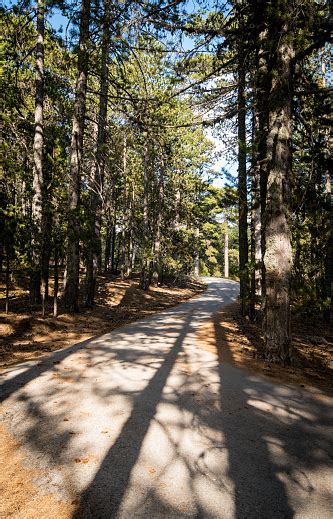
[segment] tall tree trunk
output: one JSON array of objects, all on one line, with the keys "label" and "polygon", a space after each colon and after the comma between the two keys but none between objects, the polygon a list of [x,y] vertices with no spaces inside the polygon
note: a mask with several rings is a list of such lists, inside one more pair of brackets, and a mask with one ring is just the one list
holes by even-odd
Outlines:
[{"label": "tall tree trunk", "polygon": [[265,224],[263,216],[265,211],[267,186],[267,172],[268,168],[267,157],[267,141],[269,121],[268,100],[271,88],[271,72],[268,65],[268,44],[267,40],[268,36],[268,31],[263,22],[262,17],[263,12],[258,11],[258,23],[261,28],[258,38],[259,43],[257,55],[257,71],[255,79],[254,98],[254,131],[252,163],[252,196],[252,223],[253,227],[252,242],[252,259],[254,263],[254,270],[252,280],[252,287],[251,318],[255,318],[255,302],[259,300],[262,309],[265,290],[265,270],[263,267],[263,257],[265,249]]},{"label": "tall tree trunk", "polygon": [[135,252],[133,236],[133,227],[134,207],[135,199],[134,182],[131,189],[131,194],[129,210],[129,220],[128,224],[129,228],[128,230],[129,234],[129,243],[128,262],[128,266],[126,275],[130,278],[132,276],[132,272],[134,267],[133,262],[133,255],[135,261]]},{"label": "tall tree trunk", "polygon": [[121,279],[125,279],[125,273],[127,272],[128,264],[128,249],[127,238],[128,224],[128,220],[127,187],[127,143],[126,134],[124,131],[123,140],[123,166],[122,170],[123,180],[123,204],[122,227],[122,240],[121,263]]},{"label": "tall tree trunk", "polygon": [[117,239],[117,235],[115,230],[115,234],[114,251],[114,255],[116,250],[117,250],[117,252],[114,259],[114,273],[117,274],[118,272],[118,267],[120,262],[121,256],[121,237],[122,239],[121,233],[118,233],[118,241]]},{"label": "tall tree trunk", "polygon": [[55,244],[54,257],[54,281],[53,302],[53,316],[56,318],[58,315],[58,301],[59,281],[58,262],[59,258],[58,247],[58,243]]},{"label": "tall tree trunk", "polygon": [[251,290],[249,316],[253,321],[255,317],[255,307],[261,296],[261,285],[262,277],[261,270],[262,260],[261,237],[261,215],[260,192],[260,168],[258,162],[258,151],[257,147],[259,127],[258,126],[258,116],[255,109],[253,112],[253,126],[252,151],[251,194],[252,198],[251,203],[251,262],[252,266],[251,275]]},{"label": "tall tree trunk", "polygon": [[32,244],[30,286],[30,300],[33,304],[41,301],[41,294],[40,290],[43,249],[43,232],[44,228],[43,217],[44,210],[43,195],[43,156],[44,134],[43,109],[44,99],[44,32],[45,28],[44,15],[44,0],[37,0],[37,34],[36,57],[36,72],[35,117],[35,128],[33,150],[34,165],[33,172],[32,218],[34,227],[32,239]]},{"label": "tall tree trunk", "polygon": [[[289,190],[291,171],[291,121],[292,99],[292,59],[294,55],[288,24],[284,24],[276,37],[277,46],[273,61],[273,72],[272,87],[269,99],[269,132],[267,142],[267,149],[269,162],[265,214],[265,249],[264,258],[265,280],[264,323],[265,351],[267,361],[289,363],[291,359],[290,318],[290,279],[292,260],[291,238],[289,223]],[[282,1],[281,9],[286,6]]]},{"label": "tall tree trunk", "polygon": [[131,260],[131,270],[133,271],[135,269],[135,265],[137,249],[137,246],[134,242],[133,246],[133,250]]},{"label": "tall tree trunk", "polygon": [[145,146],[144,163],[144,188],[143,211],[143,242],[141,264],[140,288],[146,291],[149,287],[150,279],[150,271],[149,273],[150,266],[148,263],[149,232],[149,215],[148,213],[149,205],[149,143],[148,141]]},{"label": "tall tree trunk", "polygon": [[227,228],[225,233],[224,250],[224,276],[225,278],[229,278],[229,241],[228,230]]},{"label": "tall tree trunk", "polygon": [[[51,251],[50,248],[50,237],[52,234],[52,216],[51,211],[45,208],[43,219],[43,243],[41,263],[41,280],[42,302],[42,314],[44,318],[46,310],[46,305],[49,293],[49,267]],[[48,203],[47,202],[48,196],[46,190],[44,192],[44,204]]]},{"label": "tall tree trunk", "polygon": [[[329,128],[324,128],[323,133],[323,147],[325,151],[324,156],[325,164],[327,161],[328,168],[326,172],[326,193],[328,213],[328,236],[327,241],[325,262],[324,279],[324,289],[323,291],[326,304],[324,310],[323,316],[325,321],[328,323],[332,320],[333,314],[333,173],[329,170],[330,160],[330,133]],[[322,50],[321,57],[322,87],[326,89],[326,73],[325,54]]]},{"label": "tall tree trunk", "polygon": [[200,266],[199,247],[199,240],[200,232],[199,227],[196,227],[195,231],[196,241],[196,247],[197,247],[195,256],[194,261],[194,275],[197,277],[199,277],[200,271]]},{"label": "tall tree trunk", "polygon": [[6,251],[6,279],[5,304],[5,313],[8,314],[9,310],[9,301],[10,281],[10,251],[9,240],[7,236]]},{"label": "tall tree trunk", "polygon": [[86,98],[88,67],[88,52],[90,9],[91,0],[82,0],[81,8],[80,32],[78,58],[78,71],[76,87],[76,95],[73,118],[72,129],[72,136],[70,154],[69,204],[66,268],[66,274],[64,290],[64,298],[65,308],[70,312],[78,311],[79,282],[80,266],[80,250],[79,246],[80,230],[79,210],[80,208],[80,190],[83,144],[86,107]]},{"label": "tall tree trunk", "polygon": [[105,241],[104,260],[104,273],[107,273],[109,266],[110,258],[112,230],[109,227],[109,223],[107,226],[107,232]]},{"label": "tall tree trunk", "polygon": [[248,261],[248,247],[247,224],[247,216],[248,212],[247,203],[247,179],[246,156],[246,111],[245,88],[245,70],[244,55],[240,51],[238,78],[238,188],[239,210],[239,266],[240,288],[241,315],[248,315],[249,299],[249,284]]},{"label": "tall tree trunk", "polygon": [[327,204],[329,213],[328,218],[329,225],[327,242],[325,263],[324,284],[324,294],[326,301],[326,305],[324,311],[324,318],[326,322],[330,322],[332,318],[333,312],[333,188],[332,190],[333,182],[333,174],[328,171],[326,173],[326,184]]},{"label": "tall tree trunk", "polygon": [[163,217],[164,195],[164,164],[162,164],[160,171],[158,183],[158,197],[157,210],[156,227],[154,245],[154,257],[153,274],[152,278],[153,284],[157,285],[158,281],[160,281],[161,261],[161,241],[162,223]]},{"label": "tall tree trunk", "polygon": [[111,243],[110,250],[110,269],[112,274],[114,274],[116,271],[115,262],[115,258],[116,238],[116,223],[114,223],[112,227]]},{"label": "tall tree trunk", "polygon": [[92,175],[92,188],[90,192],[90,206],[91,210],[90,217],[90,229],[91,235],[88,245],[86,275],[86,297],[85,302],[86,306],[93,306],[95,293],[97,268],[101,254],[100,232],[101,220],[101,198],[98,191],[102,191],[104,182],[105,154],[106,131],[108,82],[108,60],[110,41],[110,0],[104,0],[104,7],[103,32],[101,62],[100,89],[97,137],[95,159]]}]

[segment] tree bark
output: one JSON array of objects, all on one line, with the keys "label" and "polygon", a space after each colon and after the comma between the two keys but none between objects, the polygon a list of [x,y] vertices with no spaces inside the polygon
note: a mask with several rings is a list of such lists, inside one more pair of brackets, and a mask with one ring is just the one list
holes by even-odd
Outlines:
[{"label": "tree bark", "polygon": [[149,216],[148,214],[149,206],[149,143],[148,141],[145,147],[144,162],[144,188],[143,211],[143,243],[142,252],[141,267],[140,288],[144,290],[148,290],[150,282],[150,266],[148,263],[149,232]]},{"label": "tree bark", "polygon": [[290,279],[292,260],[291,238],[289,223],[289,188],[291,172],[291,126],[292,92],[291,86],[293,49],[288,27],[285,23],[277,37],[277,47],[274,57],[272,87],[269,100],[269,132],[267,142],[267,150],[269,162],[265,214],[265,249],[264,258],[265,280],[264,322],[265,354],[268,362],[276,362],[289,363],[291,359],[290,318]]},{"label": "tree bark", "polygon": [[[332,319],[333,313],[333,186],[333,173],[327,169],[326,174],[326,184],[325,182],[328,213],[328,234],[326,250],[324,278],[324,290],[323,290],[325,301],[323,316],[325,321],[329,324]],[[330,145],[330,132],[328,128],[325,128],[323,134],[324,149],[328,151],[324,154],[324,159],[328,164],[328,168],[331,161],[329,153]],[[324,51],[322,51],[321,56],[322,88],[326,88],[326,68]]]},{"label": "tree bark", "polygon": [[159,176],[158,185],[158,198],[157,209],[156,228],[154,244],[154,264],[152,280],[153,284],[157,285],[158,281],[160,281],[161,261],[161,240],[162,224],[163,216],[164,194],[164,164],[162,164]]},{"label": "tree bark", "polygon": [[[134,184],[133,182],[131,193],[131,197],[129,211],[129,230],[128,228],[129,236],[129,251],[128,260],[127,277],[131,278],[135,260],[135,247],[133,237],[133,225],[134,209],[135,199]],[[134,263],[133,260],[133,256],[134,258]]]},{"label": "tree bark", "polygon": [[113,275],[116,271],[115,262],[115,258],[116,238],[116,225],[114,224],[112,228],[111,246],[110,255],[110,265],[111,273],[113,273]]},{"label": "tree bark", "polygon": [[257,150],[257,161],[254,167],[258,169],[258,173],[260,186],[260,202],[261,224],[261,260],[258,269],[260,271],[262,296],[261,299],[261,307],[263,308],[265,293],[265,271],[263,263],[263,259],[265,251],[265,222],[264,218],[266,203],[267,185],[268,175],[267,143],[269,123],[269,116],[268,99],[270,94],[272,81],[272,76],[268,61],[269,54],[267,48],[269,47],[268,38],[268,32],[267,28],[263,28],[259,35],[259,44],[257,60],[258,64],[255,93],[255,108],[258,118],[258,131],[255,146]]},{"label": "tree bark", "polygon": [[195,232],[197,246],[197,250],[195,255],[194,264],[194,275],[197,277],[199,277],[200,271],[200,266],[199,247],[199,240],[200,232],[199,227],[196,227]]},{"label": "tree bark", "polygon": [[5,302],[5,313],[8,314],[9,310],[9,300],[10,280],[10,254],[9,241],[7,238],[6,251],[6,283]]},{"label": "tree bark", "polygon": [[55,245],[54,258],[54,284],[53,305],[53,316],[56,318],[58,315],[58,299],[59,283],[58,262],[59,255],[58,254],[58,244]]},{"label": "tree bark", "polygon": [[101,219],[101,198],[98,192],[103,190],[105,162],[106,122],[107,117],[108,87],[108,60],[110,41],[110,0],[104,0],[104,13],[101,64],[100,89],[97,140],[96,144],[95,161],[92,174],[92,188],[90,191],[90,206],[91,210],[90,219],[90,230],[91,234],[88,246],[87,256],[86,279],[86,296],[85,303],[88,307],[93,306],[95,296],[96,278],[99,260],[101,253],[100,233]]},{"label": "tree bark", "polygon": [[80,250],[79,246],[80,230],[79,210],[80,208],[80,190],[83,144],[86,107],[86,97],[88,70],[88,44],[89,40],[90,0],[82,0],[81,8],[80,32],[78,58],[78,71],[76,87],[76,95],[73,118],[72,129],[72,136],[70,154],[69,204],[68,217],[66,272],[66,276],[64,290],[64,301],[65,307],[70,313],[78,311],[79,282],[80,268]]},{"label": "tree bark", "polygon": [[262,264],[261,233],[261,215],[260,192],[260,168],[258,162],[258,151],[257,147],[259,127],[258,126],[258,116],[256,111],[254,108],[253,115],[253,124],[252,153],[251,190],[252,201],[251,202],[251,262],[252,266],[251,275],[251,290],[249,316],[253,321],[255,318],[255,311],[256,303],[260,300],[262,292],[261,290]]},{"label": "tree bark", "polygon": [[326,173],[326,189],[328,212],[329,210],[328,220],[329,224],[325,263],[324,284],[324,296],[326,300],[326,305],[324,311],[324,320],[328,323],[331,321],[333,313],[333,191],[332,187],[333,183],[333,174],[328,171]]},{"label": "tree bark", "polygon": [[44,225],[43,220],[44,207],[43,198],[43,156],[44,134],[43,108],[44,102],[44,34],[45,30],[44,13],[44,0],[37,0],[37,34],[36,57],[36,78],[35,82],[36,86],[35,103],[35,128],[33,148],[34,167],[33,168],[33,186],[32,209],[32,217],[34,229],[32,236],[31,270],[30,279],[30,300],[32,304],[41,302],[41,293],[40,289],[43,251],[43,230]]},{"label": "tree bark", "polygon": [[248,212],[247,203],[247,181],[246,152],[246,111],[245,88],[245,72],[244,55],[240,51],[238,78],[238,189],[239,211],[239,267],[241,313],[243,316],[248,314],[249,302],[249,284],[248,261],[248,250],[247,219]]},{"label": "tree bark", "polygon": [[225,233],[224,250],[224,276],[225,278],[229,278],[229,242],[228,231],[227,229]]},{"label": "tree bark", "polygon": [[267,141],[269,121],[268,100],[271,88],[271,72],[268,63],[268,31],[266,25],[263,21],[263,7],[260,3],[260,8],[256,13],[259,29],[257,55],[256,59],[257,63],[257,69],[254,86],[253,146],[252,157],[252,259],[253,266],[252,281],[251,285],[252,289],[250,315],[251,319],[255,319],[255,303],[259,301],[262,309],[265,290],[265,270],[263,267],[263,257],[265,249],[265,224],[263,216],[265,211],[267,186]]},{"label": "tree bark", "polygon": [[123,166],[122,170],[123,180],[123,204],[122,227],[122,239],[121,262],[121,279],[124,279],[127,272],[128,266],[128,247],[127,240],[128,222],[127,189],[127,148],[126,129],[123,136]]}]

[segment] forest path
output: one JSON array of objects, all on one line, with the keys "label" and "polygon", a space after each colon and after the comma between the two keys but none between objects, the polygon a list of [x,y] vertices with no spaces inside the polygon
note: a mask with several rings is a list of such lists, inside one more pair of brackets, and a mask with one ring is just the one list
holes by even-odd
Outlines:
[{"label": "forest path", "polygon": [[[230,518],[327,518],[332,516],[333,503],[332,444],[332,398],[324,393],[270,382],[227,363],[228,351],[219,355],[204,350],[197,339],[197,331],[217,310],[237,297],[239,284],[221,279],[207,279],[207,291],[187,302],[141,321],[132,323],[107,334],[57,352],[38,362],[28,362],[2,373],[2,396],[4,407],[1,417],[23,448],[26,465],[40,469],[41,475],[34,482],[44,494],[56,494],[59,499],[71,502],[75,509],[60,517],[93,518]],[[216,335],[223,336],[227,330],[216,329]],[[50,512],[48,518],[57,517]]]}]

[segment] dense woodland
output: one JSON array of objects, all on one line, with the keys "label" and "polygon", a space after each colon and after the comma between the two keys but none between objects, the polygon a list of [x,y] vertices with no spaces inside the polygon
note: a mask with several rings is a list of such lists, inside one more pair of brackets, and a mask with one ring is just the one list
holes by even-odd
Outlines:
[{"label": "dense woodland", "polygon": [[[0,213],[1,271],[6,279],[6,309],[10,311],[10,281],[13,277],[28,276],[30,302],[48,313],[52,299],[55,318],[60,303],[67,312],[77,312],[80,305],[94,306],[97,276],[103,272],[119,273],[124,279],[138,273],[143,291],[157,283],[178,282],[190,276],[208,275],[240,278],[241,313],[253,320],[262,312],[267,361],[289,363],[291,359],[290,322],[291,307],[302,313],[315,312],[329,322],[332,304],[333,260],[333,214],[330,159],[330,88],[327,71],[330,18],[328,2],[311,0],[241,0],[225,2],[190,2],[163,0],[85,0],[81,2],[41,0],[23,1],[5,5],[1,11],[2,46],[1,79],[3,128]],[[237,163],[239,175],[234,179],[224,171],[224,188],[212,184],[218,139],[230,164]],[[55,14],[63,13],[69,23],[60,30],[55,30]]]}]

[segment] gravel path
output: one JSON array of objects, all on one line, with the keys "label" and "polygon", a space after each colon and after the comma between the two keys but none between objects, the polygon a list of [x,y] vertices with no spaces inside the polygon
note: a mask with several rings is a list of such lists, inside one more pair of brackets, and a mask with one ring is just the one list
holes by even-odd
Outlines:
[{"label": "gravel path", "polygon": [[4,403],[3,420],[23,447],[27,464],[43,469],[43,475],[35,482],[43,493],[55,493],[60,499],[77,500],[77,518],[230,518],[333,518],[332,421],[332,397],[317,390],[312,391],[270,382],[226,363],[218,364],[216,355],[201,349],[195,334],[205,321],[224,304],[232,302],[238,294],[238,283],[209,278],[207,292],[172,309],[55,353],[37,362],[26,363],[2,373],[1,399]]}]

